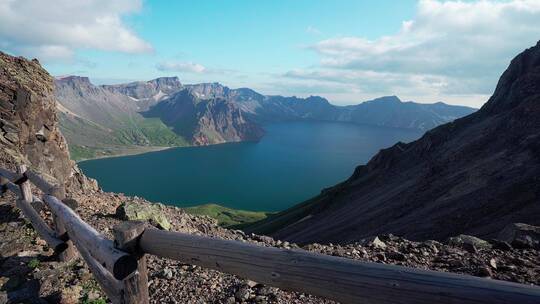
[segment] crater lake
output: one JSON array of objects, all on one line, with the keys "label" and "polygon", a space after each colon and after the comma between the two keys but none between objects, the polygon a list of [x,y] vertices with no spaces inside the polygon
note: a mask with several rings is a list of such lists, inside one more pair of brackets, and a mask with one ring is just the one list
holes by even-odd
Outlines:
[{"label": "crater lake", "polygon": [[182,207],[213,203],[236,209],[259,211],[280,211],[318,194],[322,189],[336,184],[348,178],[357,166],[366,163],[380,149],[389,147],[399,141],[409,142],[420,137],[423,131],[342,123],[310,122],[290,122],[264,125],[266,134],[259,142],[247,142],[198,147],[182,147],[136,155],[89,160],[78,163],[86,175],[98,180],[100,186],[104,190],[139,196],[151,201]]}]

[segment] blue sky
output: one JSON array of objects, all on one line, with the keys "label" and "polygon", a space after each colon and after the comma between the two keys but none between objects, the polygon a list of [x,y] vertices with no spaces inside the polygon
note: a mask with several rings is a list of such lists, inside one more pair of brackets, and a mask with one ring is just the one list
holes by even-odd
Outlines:
[{"label": "blue sky", "polygon": [[480,106],[492,92],[500,75],[511,58],[540,39],[540,0],[477,1],[407,0],[394,1],[326,0],[277,0],[271,1],[225,0],[142,1],[138,0],[92,0],[80,1],[0,0],[0,49],[13,54],[38,58],[53,75],[88,75],[94,83],[115,83],[176,75],[185,83],[218,81],[231,87],[250,87],[263,93],[301,96],[322,95],[337,104],[352,104],[383,95],[399,95],[402,99],[423,102],[445,101],[449,103]]}]

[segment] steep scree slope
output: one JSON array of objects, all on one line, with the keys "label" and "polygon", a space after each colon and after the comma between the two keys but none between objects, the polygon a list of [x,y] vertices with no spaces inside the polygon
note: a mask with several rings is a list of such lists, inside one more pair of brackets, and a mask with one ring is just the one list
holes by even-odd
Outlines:
[{"label": "steep scree slope", "polygon": [[381,233],[393,233],[412,239],[443,239],[452,235],[464,233],[487,237],[495,236],[506,224],[513,222],[540,224],[540,43],[516,57],[502,76],[492,97],[478,112],[428,131],[422,138],[409,144],[399,143],[390,148],[382,150],[365,165],[359,166],[348,180],[331,188],[322,191],[320,195],[302,204],[298,205],[252,227],[253,232],[271,233],[278,238],[302,243],[315,242],[346,242]]}]

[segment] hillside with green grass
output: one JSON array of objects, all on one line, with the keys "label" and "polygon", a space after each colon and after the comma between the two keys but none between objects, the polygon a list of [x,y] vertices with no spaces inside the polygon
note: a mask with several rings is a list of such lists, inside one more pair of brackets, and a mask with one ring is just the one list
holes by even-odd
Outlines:
[{"label": "hillside with green grass", "polygon": [[191,214],[198,215],[205,215],[217,219],[220,226],[231,228],[239,229],[254,222],[262,220],[273,214],[269,212],[259,212],[253,211],[237,210],[214,204],[207,204],[185,208],[185,211]]}]

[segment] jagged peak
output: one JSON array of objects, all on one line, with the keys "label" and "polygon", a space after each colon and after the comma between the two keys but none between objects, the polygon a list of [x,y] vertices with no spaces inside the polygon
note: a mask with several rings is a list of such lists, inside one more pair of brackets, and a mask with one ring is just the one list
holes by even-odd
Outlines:
[{"label": "jagged peak", "polygon": [[485,114],[495,114],[510,110],[523,102],[531,98],[538,98],[540,95],[540,41],[534,46],[527,49],[514,58],[508,67],[502,75],[492,96],[485,105],[478,111]]}]

